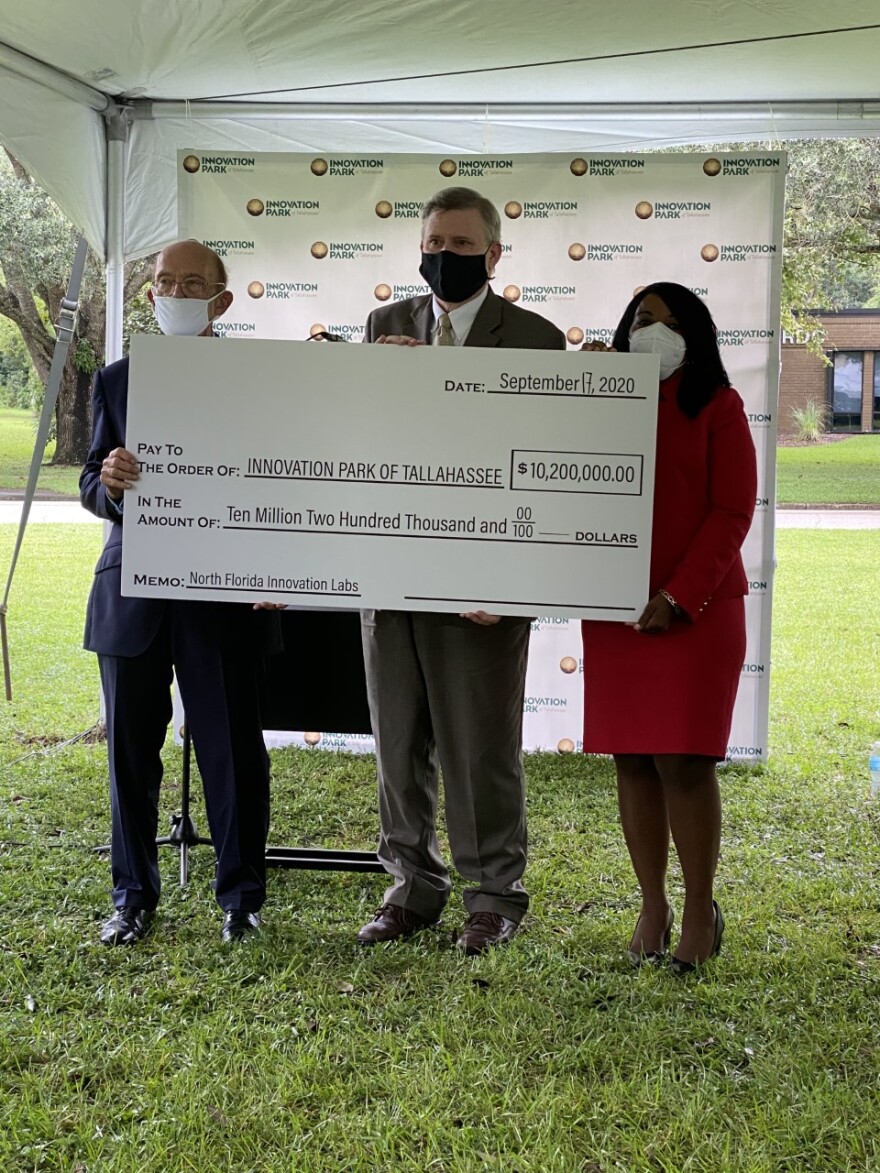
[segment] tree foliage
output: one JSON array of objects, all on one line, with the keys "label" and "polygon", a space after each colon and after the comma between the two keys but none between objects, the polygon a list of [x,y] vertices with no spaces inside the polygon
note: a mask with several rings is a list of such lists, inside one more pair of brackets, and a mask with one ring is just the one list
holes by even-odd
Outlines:
[{"label": "tree foliage", "polygon": [[[43,387],[48,377],[55,341],[54,326],[71,273],[77,235],[69,221],[18,161],[7,152],[0,155],[0,314],[17,326]],[[56,410],[56,464],[82,464],[88,449],[90,429],[90,390],[92,373],[101,363],[104,351],[105,303],[102,266],[90,252],[80,298],[76,331],[62,378]],[[148,259],[125,267],[125,299],[128,303],[142,287],[150,272]]]},{"label": "tree foliage", "polygon": [[42,397],[42,388],[19,329],[7,318],[0,316],[0,406],[33,409]]},{"label": "tree foliage", "polygon": [[880,305],[880,139],[859,139],[819,139],[693,145],[671,148],[673,152],[742,153],[756,150],[785,151],[788,159],[784,224],[781,300],[781,325],[785,331],[801,338],[812,352],[823,356],[824,330],[816,319],[804,330],[803,317],[818,309],[836,310]]},{"label": "tree foliage", "polygon": [[795,328],[798,314],[808,310],[853,308],[868,305],[880,284],[880,139],[832,139],[797,141],[784,144],[789,157],[785,222],[783,276],[783,326],[787,329]]}]

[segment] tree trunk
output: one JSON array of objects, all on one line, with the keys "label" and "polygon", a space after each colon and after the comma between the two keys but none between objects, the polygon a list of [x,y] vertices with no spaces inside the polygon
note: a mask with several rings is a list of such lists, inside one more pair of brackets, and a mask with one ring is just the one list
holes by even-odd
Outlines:
[{"label": "tree trunk", "polygon": [[83,465],[89,449],[91,426],[91,389],[92,375],[90,371],[76,369],[71,355],[64,369],[56,409],[56,446],[53,465]]},{"label": "tree trunk", "polygon": [[56,422],[56,447],[53,465],[83,465],[88,452],[91,433],[91,388],[94,371],[100,366],[104,343],[104,326],[105,316],[102,304],[95,305],[97,298],[82,303],[75,332],[64,369],[55,412]]}]

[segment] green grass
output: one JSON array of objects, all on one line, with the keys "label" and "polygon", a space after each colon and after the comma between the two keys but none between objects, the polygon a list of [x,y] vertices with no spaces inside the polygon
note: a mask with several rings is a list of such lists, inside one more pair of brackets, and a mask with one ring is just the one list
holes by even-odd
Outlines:
[{"label": "green grass", "polygon": [[831,443],[779,448],[777,454],[777,500],[779,504],[867,504],[880,505],[880,434],[854,436]]},{"label": "green grass", "polygon": [[[35,419],[31,412],[23,409],[0,407],[0,489],[22,489],[26,487],[36,438]],[[53,441],[46,447],[37,488],[66,496],[78,497],[78,480],[82,468],[66,466],[53,467],[48,463],[52,458],[55,446]]]},{"label": "green grass", "polygon": [[[100,536],[98,527],[31,526],[9,612],[16,700],[0,711],[0,933],[0,1170],[100,1173],[275,1173],[483,1173],[697,1173],[820,1173],[880,1169],[878,1038],[880,1034],[880,806],[868,797],[866,748],[880,733],[880,626],[874,604],[880,532],[784,531],[780,534],[772,682],[772,760],[765,768],[724,770],[725,831],[717,894],[729,924],[723,951],[700,981],[676,981],[665,971],[632,972],[622,957],[636,916],[637,894],[616,819],[612,771],[607,760],[536,755],[528,759],[533,910],[524,933],[505,950],[473,962],[455,955],[450,936],[461,915],[458,889],[440,928],[396,946],[359,950],[353,934],[381,899],[380,877],[273,871],[263,940],[240,950],[221,949],[208,848],[193,851],[190,886],[178,888],[174,853],[163,853],[164,900],[152,937],[130,952],[95,945],[97,927],[108,908],[108,864],[89,850],[108,834],[104,746],[46,744],[86,729],[97,718],[97,671],[79,645],[83,605]],[[273,751],[273,841],[372,848],[376,833],[373,759],[311,751]],[[162,812],[176,809],[180,754],[169,744]],[[0,556],[12,546],[13,528],[0,526]]]}]

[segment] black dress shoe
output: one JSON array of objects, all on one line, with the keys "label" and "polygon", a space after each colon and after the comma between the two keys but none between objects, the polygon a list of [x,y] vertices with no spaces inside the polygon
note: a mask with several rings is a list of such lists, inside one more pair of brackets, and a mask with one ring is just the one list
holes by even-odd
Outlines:
[{"label": "black dress shoe", "polygon": [[149,930],[155,914],[151,911],[135,907],[123,907],[115,910],[114,914],[102,925],[99,938],[104,945],[130,945],[143,938]]},{"label": "black dress shoe", "polygon": [[455,943],[457,948],[468,956],[475,956],[484,953],[494,946],[506,943],[518,932],[519,924],[499,914],[486,911],[475,913],[469,916]]},{"label": "black dress shoe", "polygon": [[695,963],[682,960],[673,955],[670,959],[670,970],[677,976],[683,976],[694,972],[720,952],[725,923],[720,909],[717,903],[713,899],[713,906],[715,914],[715,931],[712,949],[706,958],[699,959]]},{"label": "black dress shoe", "polygon": [[369,945],[407,938],[416,932],[436,922],[436,918],[427,918],[420,916],[401,906],[387,903],[380,907],[373,919],[359,930],[357,937],[359,943]]},{"label": "black dress shoe", "polygon": [[[638,952],[629,947],[627,951],[627,957],[631,965],[636,968],[646,965],[659,965],[665,960],[671,939],[671,933],[674,921],[674,912],[670,908],[664,934],[662,948],[656,951],[644,952]],[[638,921],[635,929],[638,930]]]},{"label": "black dress shoe", "polygon": [[225,943],[242,941],[259,933],[261,922],[259,912],[238,909],[226,911],[221,933],[221,939]]}]

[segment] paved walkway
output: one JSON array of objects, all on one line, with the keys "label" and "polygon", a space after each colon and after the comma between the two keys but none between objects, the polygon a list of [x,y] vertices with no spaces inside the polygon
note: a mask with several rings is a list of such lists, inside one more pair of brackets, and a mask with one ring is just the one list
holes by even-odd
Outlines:
[{"label": "paved walkway", "polygon": [[778,510],[776,514],[777,528],[838,529],[880,529],[880,509],[842,509],[812,510],[807,509],[787,510]]},{"label": "paved walkway", "polygon": [[[35,500],[31,505],[28,523],[99,523],[99,519],[82,508],[78,500],[62,501],[45,501]],[[19,523],[21,514],[22,501],[0,501],[0,523]]]},{"label": "paved walkway", "polygon": [[[880,509],[845,509],[823,510],[798,509],[794,510],[777,510],[776,517],[778,528],[838,529],[880,529]],[[28,524],[53,523],[98,523],[98,519],[83,509],[77,501],[34,501],[31,507]],[[0,501],[0,524],[19,523],[21,511],[21,501]]]}]

